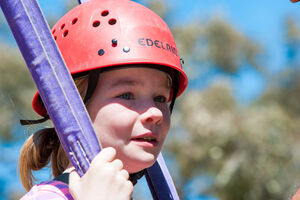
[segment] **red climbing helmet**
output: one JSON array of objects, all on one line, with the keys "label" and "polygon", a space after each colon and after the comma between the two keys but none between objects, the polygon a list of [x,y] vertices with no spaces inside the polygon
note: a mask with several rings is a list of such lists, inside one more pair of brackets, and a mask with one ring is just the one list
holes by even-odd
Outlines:
[{"label": "red climbing helmet", "polygon": [[[166,68],[173,69],[179,72],[178,96],[184,91],[187,85],[188,81],[186,74],[182,70],[181,61],[172,35],[166,23],[157,15],[149,9],[139,4],[129,0],[91,0],[74,8],[59,20],[52,29],[52,34],[55,39],[68,68],[72,75],[100,68],[111,67],[132,64],[149,64],[154,67],[159,68]],[[42,116],[46,116],[47,112],[44,107],[40,102],[37,93],[34,98],[32,104],[35,111]]]}]

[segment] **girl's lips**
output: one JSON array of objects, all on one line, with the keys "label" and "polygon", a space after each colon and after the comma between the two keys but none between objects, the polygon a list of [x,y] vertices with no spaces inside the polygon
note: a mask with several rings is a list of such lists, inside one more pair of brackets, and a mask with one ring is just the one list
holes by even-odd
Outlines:
[{"label": "girl's lips", "polygon": [[157,135],[150,133],[145,133],[147,134],[143,134],[135,137],[130,140],[133,141],[137,143],[141,146],[146,147],[154,147],[158,145],[159,144],[158,137]]},{"label": "girl's lips", "polygon": [[154,147],[158,146],[159,143],[156,141],[151,141],[139,139],[133,139],[130,141],[132,141],[139,145],[139,146],[146,147]]}]

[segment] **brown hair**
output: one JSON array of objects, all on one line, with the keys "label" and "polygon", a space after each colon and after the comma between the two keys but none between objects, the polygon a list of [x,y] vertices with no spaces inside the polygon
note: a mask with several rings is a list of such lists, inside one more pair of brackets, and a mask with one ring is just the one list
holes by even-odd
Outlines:
[{"label": "brown hair", "polygon": [[[68,158],[61,145],[55,130],[54,128],[47,128],[40,130],[30,136],[25,142],[21,150],[19,161],[19,166],[20,176],[22,184],[28,192],[34,184],[35,178],[32,173],[33,171],[37,171],[45,167],[50,161],[51,163],[52,173],[54,177],[60,175],[68,166],[69,162]],[[84,77],[76,80],[74,80],[82,99],[85,96],[88,82],[88,78]]]}]

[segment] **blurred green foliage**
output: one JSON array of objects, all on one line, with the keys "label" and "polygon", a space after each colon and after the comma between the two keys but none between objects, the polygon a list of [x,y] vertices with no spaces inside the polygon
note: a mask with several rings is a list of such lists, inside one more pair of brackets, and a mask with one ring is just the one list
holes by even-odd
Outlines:
[{"label": "blurred green foliage", "polygon": [[1,76],[0,81],[0,134],[1,138],[7,141],[13,139],[11,131],[12,127],[17,123],[19,118],[24,115],[21,114],[22,112],[25,115],[31,115],[25,113],[33,113],[29,111],[31,111],[30,100],[34,94],[34,85],[31,77],[29,72],[26,67],[25,63],[22,58],[18,49],[10,46],[1,44],[0,49],[1,52],[0,57],[0,72]]}]

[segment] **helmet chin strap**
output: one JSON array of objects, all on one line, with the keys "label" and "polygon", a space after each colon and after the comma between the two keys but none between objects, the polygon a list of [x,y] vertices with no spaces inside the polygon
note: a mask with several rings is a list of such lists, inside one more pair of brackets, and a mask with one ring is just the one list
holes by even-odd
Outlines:
[{"label": "helmet chin strap", "polygon": [[93,70],[89,72],[88,77],[88,85],[85,97],[83,101],[86,106],[88,102],[92,96],[95,89],[96,89],[99,77],[101,70],[102,69],[95,69],[97,70]]},{"label": "helmet chin strap", "polygon": [[20,123],[22,126],[26,125],[30,125],[42,123],[48,120],[49,119],[49,115],[44,116],[46,117],[40,119],[34,120],[25,120],[21,119],[20,122]]},{"label": "helmet chin strap", "polygon": [[172,97],[171,102],[169,106],[170,112],[172,114],[173,109],[175,102],[179,89],[179,72],[175,71],[174,74],[173,80],[172,91]]}]

